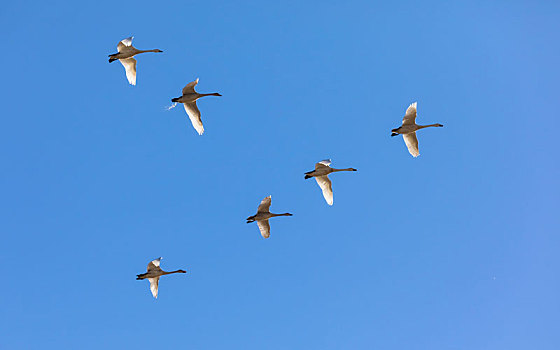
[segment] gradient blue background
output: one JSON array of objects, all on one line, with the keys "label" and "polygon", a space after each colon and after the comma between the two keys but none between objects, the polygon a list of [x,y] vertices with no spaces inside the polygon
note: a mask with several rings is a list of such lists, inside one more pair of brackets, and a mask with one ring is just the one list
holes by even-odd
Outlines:
[{"label": "gradient blue background", "polygon": [[[417,2],[317,1],[238,2],[220,1],[51,2],[21,1],[3,3],[0,13],[3,52],[0,57],[2,118],[0,144],[2,193],[0,197],[2,278],[0,293],[0,349],[560,349],[560,247],[558,131],[560,3],[556,2],[510,1]],[[185,84],[200,76],[199,92],[222,92],[223,96],[199,101],[207,133],[198,137],[182,108],[164,110]],[[414,159],[408,153],[401,137],[389,138],[390,130],[399,125],[407,105],[418,100],[418,124],[442,123],[446,127],[419,132],[421,157]],[[121,64],[106,62],[120,40],[132,34],[139,49],[161,48],[165,53],[138,56],[138,86],[129,86]],[[335,197],[334,207],[326,205],[315,182],[303,180],[303,173],[323,158],[332,158],[334,167],[356,167],[358,172],[332,175]],[[147,282],[134,280],[150,260],[161,256],[163,269],[186,268],[190,273],[161,279],[159,300],[152,299]],[[263,241],[255,224],[247,225],[243,219],[254,213],[260,200],[271,193],[273,212],[294,212],[294,217],[271,219],[271,238]]]}]

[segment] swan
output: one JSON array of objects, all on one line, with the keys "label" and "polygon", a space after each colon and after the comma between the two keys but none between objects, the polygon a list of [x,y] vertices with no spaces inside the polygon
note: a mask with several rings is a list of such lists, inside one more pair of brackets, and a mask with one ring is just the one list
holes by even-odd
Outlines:
[{"label": "swan", "polygon": [[204,128],[202,123],[200,111],[197,107],[196,101],[200,98],[206,96],[223,96],[218,93],[213,93],[201,94],[196,92],[194,87],[198,84],[199,80],[198,78],[194,81],[189,83],[183,88],[181,97],[171,99],[173,103],[183,103],[185,110],[189,117],[193,126],[200,136],[204,133]]},{"label": "swan", "polygon": [[402,134],[406,145],[408,149],[410,154],[414,157],[419,157],[418,141],[416,135],[416,131],[424,128],[431,127],[443,127],[443,124],[417,125],[415,121],[417,114],[417,102],[413,102],[415,103],[410,104],[406,111],[405,115],[403,118],[401,127],[392,130],[391,136],[396,136]]},{"label": "swan", "polygon": [[247,223],[251,223],[256,221],[262,236],[265,239],[270,237],[270,231],[269,218],[273,217],[284,216],[292,216],[292,214],[290,213],[276,214],[270,213],[269,209],[271,204],[271,195],[262,200],[259,206],[256,214],[247,218]]},{"label": "swan", "polygon": [[328,174],[335,172],[346,171],[356,171],[358,170],[353,168],[337,169],[330,167],[331,162],[330,158],[319,162],[315,164],[315,170],[311,171],[305,173],[305,179],[315,177],[317,183],[321,189],[323,194],[324,198],[329,205],[333,206],[333,197],[332,184],[329,178],[328,179]]},{"label": "swan", "polygon": [[138,50],[132,46],[133,35],[131,37],[124,39],[118,43],[117,48],[118,52],[114,54],[109,55],[109,63],[110,63],[116,60],[119,60],[125,69],[128,82],[132,85],[136,85],[136,61],[133,57],[138,54],[148,52],[164,52],[158,49],[146,50]]},{"label": "swan", "polygon": [[186,270],[177,270],[169,272],[163,271],[160,267],[160,262],[162,258],[160,257],[148,263],[147,272],[142,274],[137,275],[137,280],[147,279],[150,283],[150,289],[153,297],[157,299],[158,295],[158,285],[160,276],[177,273],[186,273]]}]

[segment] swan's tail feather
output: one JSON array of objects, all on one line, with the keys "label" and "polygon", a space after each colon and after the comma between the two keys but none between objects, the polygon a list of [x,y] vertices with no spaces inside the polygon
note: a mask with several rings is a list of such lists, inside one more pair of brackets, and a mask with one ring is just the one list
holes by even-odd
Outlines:
[{"label": "swan's tail feather", "polygon": [[164,107],[165,109],[169,111],[170,110],[176,107],[177,106],[177,102],[173,102],[170,106]]}]

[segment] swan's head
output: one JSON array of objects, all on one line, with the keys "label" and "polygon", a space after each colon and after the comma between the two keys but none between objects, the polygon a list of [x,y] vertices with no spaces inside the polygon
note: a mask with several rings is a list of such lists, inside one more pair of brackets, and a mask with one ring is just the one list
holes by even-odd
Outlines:
[{"label": "swan's head", "polygon": [[184,270],[179,270],[176,272],[182,273],[186,273],[186,271]]},{"label": "swan's head", "polygon": [[162,50],[158,49],[157,49],[154,51],[160,53],[163,52]]},{"label": "swan's head", "polygon": [[437,124],[437,127],[443,127],[443,125],[441,124]]}]

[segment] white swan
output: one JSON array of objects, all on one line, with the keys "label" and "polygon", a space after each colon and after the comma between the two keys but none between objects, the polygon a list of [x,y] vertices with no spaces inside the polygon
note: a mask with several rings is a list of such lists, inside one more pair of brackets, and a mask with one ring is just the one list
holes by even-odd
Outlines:
[{"label": "white swan", "polygon": [[305,173],[305,179],[310,179],[308,178],[314,177],[322,191],[324,198],[329,205],[333,205],[333,197],[332,184],[329,178],[328,179],[328,174],[335,172],[346,171],[356,171],[358,170],[353,168],[337,169],[330,167],[331,162],[330,158],[319,162],[315,164],[315,170],[311,171]]},{"label": "white swan", "polygon": [[417,125],[415,121],[417,113],[417,102],[414,102],[408,107],[404,117],[403,118],[401,127],[392,130],[391,136],[396,136],[402,134],[406,145],[408,149],[410,154],[414,157],[419,156],[418,141],[416,135],[417,130],[429,127],[443,127],[443,124]]},{"label": "white swan", "polygon": [[158,49],[146,50],[139,50],[133,47],[132,44],[133,37],[131,37],[124,39],[118,43],[117,48],[118,52],[114,54],[109,55],[109,61],[110,63],[116,60],[119,60],[123,66],[124,66],[128,82],[132,85],[136,85],[136,65],[137,61],[133,57],[138,54],[148,52],[164,52]]},{"label": "white swan", "polygon": [[193,126],[200,136],[204,133],[204,129],[201,118],[201,115],[196,103],[199,98],[206,96],[222,96],[218,93],[212,93],[202,94],[195,92],[195,87],[198,83],[199,79],[197,78],[195,81],[191,82],[184,87],[182,91],[182,96],[177,98],[173,98],[171,102],[178,103],[183,103],[185,110],[189,117]]},{"label": "white swan", "polygon": [[186,270],[177,270],[169,272],[163,271],[160,267],[160,262],[162,258],[160,257],[150,262],[147,267],[147,272],[142,274],[137,275],[137,280],[147,279],[150,283],[150,289],[153,297],[157,299],[158,295],[158,288],[159,280],[160,276],[177,273],[186,273]]},{"label": "white swan", "polygon": [[270,231],[269,218],[273,217],[284,216],[293,216],[289,213],[277,214],[270,213],[269,209],[271,204],[271,195],[262,200],[259,206],[256,214],[247,218],[247,223],[250,223],[256,221],[259,228],[261,234],[263,238],[270,238]]}]

